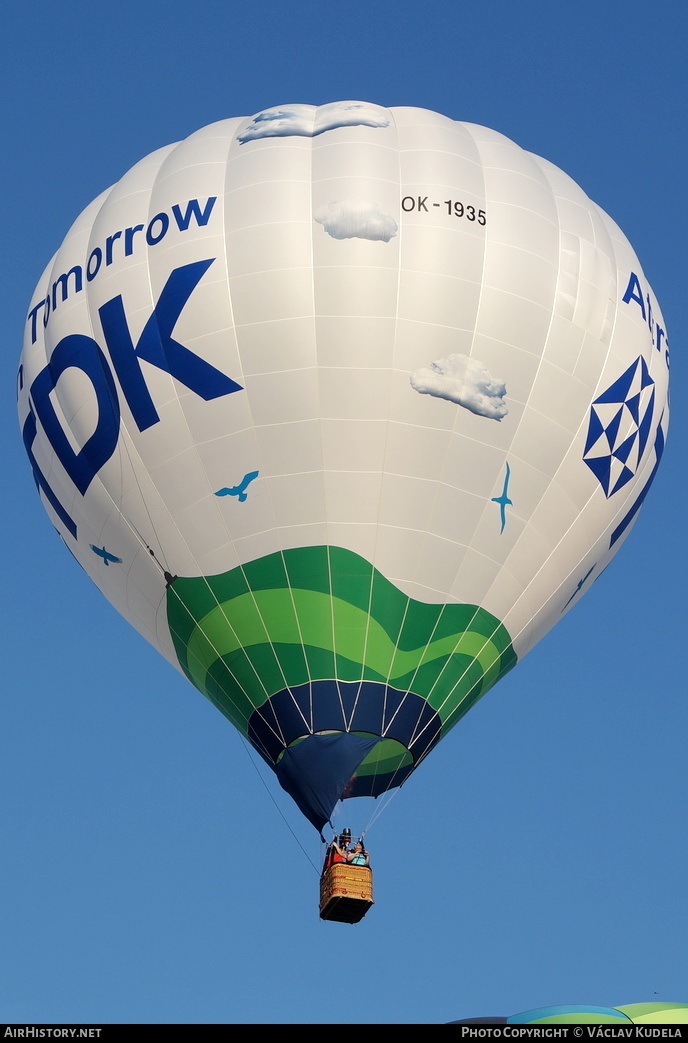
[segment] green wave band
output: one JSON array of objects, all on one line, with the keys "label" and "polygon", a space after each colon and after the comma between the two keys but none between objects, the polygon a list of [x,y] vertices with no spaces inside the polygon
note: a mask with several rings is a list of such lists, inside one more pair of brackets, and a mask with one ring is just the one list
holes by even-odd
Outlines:
[{"label": "green wave band", "polygon": [[250,716],[277,692],[319,679],[380,681],[424,698],[439,715],[443,734],[517,661],[509,634],[496,617],[473,604],[432,605],[409,598],[362,557],[343,548],[319,546],[277,552],[217,576],[175,579],[167,590],[168,621],[180,665],[192,683],[216,705],[245,735]]}]

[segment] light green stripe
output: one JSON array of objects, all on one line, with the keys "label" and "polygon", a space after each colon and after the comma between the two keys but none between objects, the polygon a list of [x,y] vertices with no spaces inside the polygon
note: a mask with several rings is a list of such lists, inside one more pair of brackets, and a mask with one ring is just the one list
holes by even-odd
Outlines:
[{"label": "light green stripe", "polygon": [[[309,645],[332,651],[354,662],[361,663],[392,681],[439,657],[459,653],[478,660],[485,675],[485,684],[491,684],[499,675],[499,651],[484,635],[468,631],[458,635],[448,635],[423,647],[405,651],[398,650],[381,625],[364,611],[349,603],[321,592],[299,589],[275,589],[243,594],[211,610],[195,627],[188,641],[188,666],[194,684],[204,692],[206,673],[217,659],[257,644],[280,643]],[[336,626],[336,641],[333,634],[332,622],[333,612]]]}]

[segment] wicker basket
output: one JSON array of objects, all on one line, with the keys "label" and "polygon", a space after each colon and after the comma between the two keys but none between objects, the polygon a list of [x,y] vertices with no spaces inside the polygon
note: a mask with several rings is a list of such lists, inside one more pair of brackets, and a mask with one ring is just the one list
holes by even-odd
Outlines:
[{"label": "wicker basket", "polygon": [[369,867],[335,863],[322,873],[320,885],[320,919],[349,923],[356,923],[360,921],[373,903],[372,872]]}]

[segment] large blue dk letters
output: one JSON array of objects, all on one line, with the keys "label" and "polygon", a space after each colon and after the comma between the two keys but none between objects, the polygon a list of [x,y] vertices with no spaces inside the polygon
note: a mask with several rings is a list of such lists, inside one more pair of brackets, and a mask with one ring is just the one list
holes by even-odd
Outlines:
[{"label": "large blue dk letters", "polygon": [[[23,428],[23,438],[36,483],[69,531],[76,537],[76,525],[55,495],[33,457],[32,447],[37,431],[36,416],[63,467],[81,494],[85,493],[94,477],[114,452],[119,438],[120,408],[114,376],[105,355],[95,340],[84,335],[72,334],[62,339],[55,348],[47,365],[35,378],[30,389],[29,412]],[[207,402],[243,389],[243,387],[172,338],[172,334],[177,321],[192,292],[213,261],[208,259],[173,269],[135,346],[131,337],[121,295],[114,298],[98,309],[105,340],[121,390],[141,432],[160,421],[145,381],[140,363],[142,359],[174,377]],[[74,452],[65,434],[50,397],[61,375],[70,367],[79,369],[89,378],[94,390],[98,408],[96,429],[78,453]]]}]

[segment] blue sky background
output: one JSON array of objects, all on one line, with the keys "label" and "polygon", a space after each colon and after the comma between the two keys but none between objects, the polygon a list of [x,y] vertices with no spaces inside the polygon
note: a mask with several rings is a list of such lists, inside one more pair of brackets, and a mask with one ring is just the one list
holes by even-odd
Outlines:
[{"label": "blue sky background", "polygon": [[[120,0],[117,4],[24,2],[5,7],[0,53],[2,148],[2,404],[3,668],[1,787],[3,850],[0,872],[0,1020],[13,1022],[276,1023],[433,1023],[562,1003],[620,1004],[653,999],[688,1002],[686,781],[686,444],[686,130],[688,7],[683,0],[581,0],[571,5],[542,0],[372,0],[347,3]],[[494,128],[565,169],[625,230],[661,303],[672,347],[672,427],[661,470],[629,540],[602,578],[539,647],[468,715],[401,791],[369,832],[378,904],[358,927],[321,923],[317,917],[318,837],[224,718],[117,616],[62,546],[38,500],[16,425],[14,387],[26,311],[33,286],[76,215],[142,156],[213,121],[289,102],[322,103],[342,98],[423,107]],[[369,819],[366,802],[338,821],[360,829]]]}]

